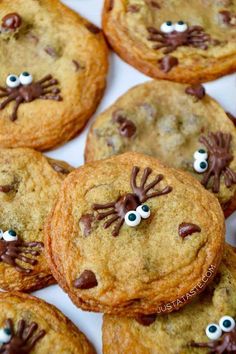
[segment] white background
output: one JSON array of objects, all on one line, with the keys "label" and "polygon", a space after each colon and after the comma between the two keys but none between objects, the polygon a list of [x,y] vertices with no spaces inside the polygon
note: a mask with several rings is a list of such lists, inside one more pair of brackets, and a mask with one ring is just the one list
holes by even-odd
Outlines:
[{"label": "white background", "polygon": [[[80,328],[88,337],[95,347],[98,353],[102,353],[101,331],[102,319],[102,315],[93,313],[84,312],[74,306],[66,294],[57,286],[55,285],[33,293],[39,297],[56,306]],[[110,54],[110,68],[107,88],[104,97],[95,115],[101,112],[115,101],[119,96],[127,91],[131,87],[150,79],[122,61],[113,53]],[[220,103],[228,111],[236,115],[236,74],[223,78],[205,85],[208,93]],[[88,129],[88,127],[82,134],[63,146],[46,154],[49,156],[66,161],[70,164],[77,167],[83,163],[83,156],[85,141]],[[101,26],[101,13],[103,0],[63,0],[64,3],[88,19],[96,25]],[[227,240],[232,243],[236,238],[236,213],[227,220]]]}]

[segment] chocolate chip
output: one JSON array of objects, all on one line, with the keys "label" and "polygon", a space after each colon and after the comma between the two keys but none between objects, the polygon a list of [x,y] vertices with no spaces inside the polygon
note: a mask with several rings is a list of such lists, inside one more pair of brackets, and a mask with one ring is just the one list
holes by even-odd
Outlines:
[{"label": "chocolate chip", "polygon": [[159,61],[160,65],[160,71],[161,69],[164,73],[168,73],[173,67],[178,65],[178,59],[176,57],[168,55],[165,56]]},{"label": "chocolate chip", "polygon": [[14,189],[14,186],[12,185],[1,185],[0,188],[0,192],[7,193],[8,193]]},{"label": "chocolate chip", "polygon": [[156,314],[152,314],[150,315],[139,315],[135,317],[135,320],[140,324],[144,326],[149,326],[153,323],[155,322],[157,316]]},{"label": "chocolate chip", "polygon": [[89,289],[97,286],[98,284],[95,274],[92,271],[88,270],[84,270],[82,274],[81,274],[79,278],[77,278],[74,282],[74,287],[80,289]]},{"label": "chocolate chip", "polygon": [[227,112],[226,113],[229,118],[233,123],[235,126],[236,128],[236,117],[231,114],[232,113]]},{"label": "chocolate chip", "polygon": [[148,1],[151,6],[155,8],[161,9],[161,6],[158,4],[160,3],[158,3],[154,0],[150,0]]},{"label": "chocolate chip", "polygon": [[128,120],[126,119],[120,126],[119,131],[121,136],[127,137],[128,138],[132,137],[135,133],[136,131],[136,127],[134,123],[130,120]]},{"label": "chocolate chip", "polygon": [[101,29],[93,24],[90,23],[86,25],[86,27],[91,33],[96,34],[100,33],[101,31]]},{"label": "chocolate chip", "polygon": [[91,232],[92,226],[92,222],[94,221],[94,217],[93,214],[85,214],[84,216],[83,214],[79,221],[82,225],[83,230],[82,231],[84,236],[88,236]]},{"label": "chocolate chip", "polygon": [[15,30],[19,27],[20,27],[21,23],[21,18],[19,14],[15,13],[10,13],[8,14],[2,18],[2,27],[6,29]]},{"label": "chocolate chip", "polygon": [[201,232],[201,228],[198,225],[190,223],[183,223],[179,225],[179,229],[178,232],[180,236],[184,238],[192,234],[197,232]]},{"label": "chocolate chip", "polygon": [[134,13],[140,12],[138,11],[140,10],[139,6],[135,5],[129,5],[127,8],[127,12]]},{"label": "chocolate chip", "polygon": [[120,124],[124,123],[126,120],[126,118],[124,114],[121,110],[117,110],[113,112],[112,115],[112,120],[117,123]]},{"label": "chocolate chip", "polygon": [[54,58],[57,58],[57,54],[54,48],[53,48],[49,46],[48,46],[44,48],[44,51],[49,55]]},{"label": "chocolate chip", "polygon": [[54,162],[50,163],[53,169],[57,172],[64,174],[69,174],[70,172],[69,170],[65,168]]},{"label": "chocolate chip", "polygon": [[108,0],[108,9],[107,7],[108,11],[111,11],[113,9],[114,5],[114,0]]},{"label": "chocolate chip", "polygon": [[206,94],[205,88],[200,84],[195,84],[197,85],[190,86],[186,88],[185,92],[190,95],[197,97],[198,99],[202,99]]}]

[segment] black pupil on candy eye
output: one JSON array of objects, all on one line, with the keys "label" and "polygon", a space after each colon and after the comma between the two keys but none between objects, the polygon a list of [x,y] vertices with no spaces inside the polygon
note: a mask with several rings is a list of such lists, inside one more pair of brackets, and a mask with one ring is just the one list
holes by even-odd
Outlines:
[{"label": "black pupil on candy eye", "polygon": [[180,25],[184,25],[184,22],[182,21],[178,21],[179,26]]},{"label": "black pupil on candy eye", "polygon": [[171,26],[172,24],[172,22],[171,21],[167,21],[166,24],[167,26]]},{"label": "black pupil on candy eye", "polygon": [[229,320],[225,320],[223,323],[223,324],[225,328],[229,328],[231,325],[231,321]]},{"label": "black pupil on candy eye", "polygon": [[149,207],[147,205],[143,205],[142,208],[142,209],[144,212],[148,212],[149,211]]},{"label": "black pupil on candy eye", "polygon": [[29,73],[27,72],[23,72],[22,75],[25,76],[29,76]]},{"label": "black pupil on candy eye", "polygon": [[200,166],[202,169],[206,168],[206,163],[205,162],[202,162],[201,161]]},{"label": "black pupil on candy eye", "polygon": [[4,331],[8,336],[9,334],[10,336],[11,332],[10,328],[5,328]]},{"label": "black pupil on candy eye", "polygon": [[131,213],[128,217],[129,220],[131,221],[135,221],[136,219],[136,215],[133,213]]},{"label": "black pupil on candy eye", "polygon": [[8,233],[12,236],[16,236],[16,232],[13,230],[9,230]]},{"label": "black pupil on candy eye", "polygon": [[204,151],[206,150],[202,149],[197,150],[200,152],[198,153],[204,154],[206,152]]},{"label": "black pupil on candy eye", "polygon": [[215,333],[217,329],[216,326],[210,326],[209,331],[211,333]]},{"label": "black pupil on candy eye", "polygon": [[16,81],[16,77],[15,76],[11,76],[10,79],[10,81],[15,82]]}]

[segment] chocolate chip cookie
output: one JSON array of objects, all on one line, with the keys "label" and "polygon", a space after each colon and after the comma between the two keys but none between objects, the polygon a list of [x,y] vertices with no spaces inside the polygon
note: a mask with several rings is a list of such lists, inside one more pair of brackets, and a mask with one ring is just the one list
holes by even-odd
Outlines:
[{"label": "chocolate chip cookie", "polygon": [[236,31],[236,0],[230,0],[197,0],[193,1],[177,0],[105,0],[103,14],[103,28],[109,42],[115,51],[126,61],[142,72],[152,77],[187,83],[197,83],[212,80],[236,70],[236,49],[235,45]]},{"label": "chocolate chip cookie", "polygon": [[63,5],[59,0],[20,0],[16,1],[2,0],[0,10],[0,65],[1,69],[0,78],[0,147],[29,147],[41,150],[49,149],[70,139],[82,129],[95,110],[103,94],[108,64],[107,58],[108,52],[101,30]]},{"label": "chocolate chip cookie", "polygon": [[15,292],[9,293],[0,293],[0,353],[9,354],[28,354],[32,353],[39,354],[53,354],[51,353],[63,354],[67,353],[74,354],[95,354],[95,350],[86,338],[84,334],[79,331],[72,322],[53,306],[37,298],[24,294]]},{"label": "chocolate chip cookie", "polygon": [[154,353],[163,354],[200,354],[213,353],[217,354],[228,353],[234,353],[236,346],[236,330],[235,326],[236,312],[236,251],[227,245],[223,260],[220,266],[219,271],[213,282],[206,289],[202,294],[195,298],[191,304],[189,304],[179,311],[168,315],[162,315],[140,316],[135,319],[117,317],[105,315],[103,325],[103,354],[121,354],[125,353],[148,354]]},{"label": "chocolate chip cookie", "polygon": [[46,159],[43,155],[30,149],[22,148],[15,149],[0,149],[0,256],[0,288],[6,290],[17,290],[28,291],[38,289],[54,282],[49,268],[46,263],[44,254],[43,229],[45,220],[52,207],[63,180],[72,169],[68,164],[59,161]]},{"label": "chocolate chip cookie", "polygon": [[[217,271],[223,249],[225,230],[223,213],[217,200],[212,193],[205,190],[198,181],[185,172],[165,167],[154,158],[131,152],[108,159],[87,164],[72,172],[65,180],[59,193],[55,206],[48,219],[45,229],[46,236],[45,243],[47,258],[53,274],[59,284],[68,294],[74,303],[82,309],[131,316],[142,313],[151,314],[163,307],[169,312],[184,305],[191,299],[187,295],[191,290],[195,295],[201,292]],[[171,308],[166,305],[171,302],[175,303]],[[207,272],[208,277],[204,278]]]},{"label": "chocolate chip cookie", "polygon": [[87,161],[97,160],[127,151],[135,151],[156,157],[168,165],[189,172],[218,197],[226,216],[233,212],[236,208],[236,128],[220,106],[206,94],[203,86],[199,85],[190,86],[166,81],[152,81],[132,88],[96,119],[90,130],[87,141],[85,157]]}]

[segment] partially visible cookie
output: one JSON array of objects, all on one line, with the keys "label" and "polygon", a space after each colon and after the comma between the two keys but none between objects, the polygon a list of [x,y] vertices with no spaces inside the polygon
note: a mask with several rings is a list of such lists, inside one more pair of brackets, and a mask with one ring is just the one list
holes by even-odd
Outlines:
[{"label": "partially visible cookie", "polygon": [[1,0],[0,13],[0,65],[1,69],[0,78],[0,147],[28,147],[40,150],[45,150],[67,141],[81,131],[95,110],[103,94],[106,82],[106,76],[108,68],[108,52],[103,35],[100,29],[65,6],[58,0],[20,0],[16,1],[6,0]]},{"label": "partially visible cookie", "polygon": [[105,0],[103,14],[103,28],[109,42],[115,51],[126,61],[142,72],[152,77],[187,83],[197,83],[212,80],[236,70],[236,49],[235,45],[236,27],[236,0],[221,0],[217,1],[207,0],[196,0],[192,1],[178,0]]},{"label": "partially visible cookie", "polygon": [[32,291],[43,287],[54,282],[53,278],[44,256],[43,231],[45,220],[52,207],[63,180],[72,169],[68,164],[58,161],[45,158],[41,153],[28,149],[19,148],[17,149],[0,149],[0,288],[7,290],[11,290]]},{"label": "partially visible cookie", "polygon": [[[175,310],[189,302],[191,297],[202,291],[217,271],[223,250],[225,231],[223,213],[217,200],[212,193],[207,192],[196,179],[182,171],[165,167],[154,158],[135,153],[127,153],[109,159],[87,164],[72,172],[65,180],[59,193],[54,208],[50,214],[45,229],[46,236],[45,243],[47,258],[53,274],[61,287],[65,290],[76,305],[86,310],[131,316],[142,313],[149,314],[163,307],[166,312]],[[208,277],[201,281],[207,272]],[[167,306],[171,301],[173,306]]]},{"label": "partially visible cookie", "polygon": [[193,302],[177,312],[165,315],[140,316],[135,319],[117,317],[105,315],[103,325],[103,354],[121,354],[125,353],[136,354],[179,354],[234,353],[236,345],[236,330],[235,326],[236,314],[236,251],[227,245],[223,260],[220,266],[219,271],[215,279],[202,294],[197,297]]},{"label": "partially visible cookie", "polygon": [[31,296],[16,292],[10,293],[0,293],[0,353],[9,354],[50,354],[54,353],[61,354],[95,354],[95,350],[84,335],[75,325],[58,310],[54,306],[50,305],[43,301]]},{"label": "partially visible cookie", "polygon": [[233,124],[218,103],[205,94],[204,86],[198,85],[190,86],[164,81],[151,81],[132,88],[126,93],[109,108],[97,118],[92,126],[87,139],[85,157],[87,161],[97,160],[128,151],[135,151],[156,157],[169,166],[182,169],[190,173],[201,182],[208,190],[213,192],[218,198],[227,216],[236,209],[236,130]]}]

